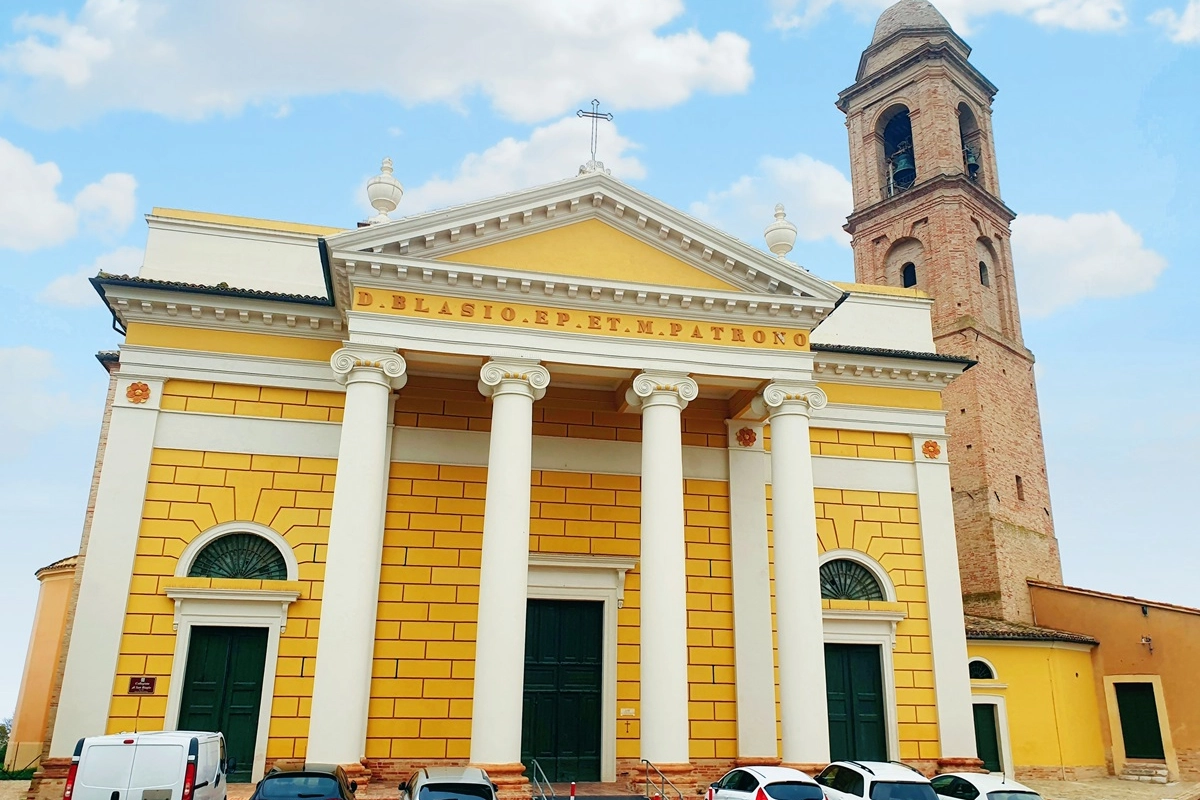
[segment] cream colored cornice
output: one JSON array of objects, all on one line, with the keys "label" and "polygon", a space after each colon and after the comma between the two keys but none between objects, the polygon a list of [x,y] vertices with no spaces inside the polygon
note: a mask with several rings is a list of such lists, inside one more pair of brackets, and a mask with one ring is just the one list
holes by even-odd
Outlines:
[{"label": "cream colored cornice", "polygon": [[822,351],[814,349],[813,379],[822,382],[845,383],[896,388],[931,389],[941,390],[965,370],[966,365],[960,363],[925,360],[916,355],[873,355]]}]

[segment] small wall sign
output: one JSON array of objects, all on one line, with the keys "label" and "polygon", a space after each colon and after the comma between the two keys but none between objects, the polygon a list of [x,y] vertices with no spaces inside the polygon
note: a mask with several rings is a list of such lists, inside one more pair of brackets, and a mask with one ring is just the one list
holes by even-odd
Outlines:
[{"label": "small wall sign", "polygon": [[147,676],[136,676],[129,678],[128,694],[133,695],[153,695],[156,689],[157,677]]}]

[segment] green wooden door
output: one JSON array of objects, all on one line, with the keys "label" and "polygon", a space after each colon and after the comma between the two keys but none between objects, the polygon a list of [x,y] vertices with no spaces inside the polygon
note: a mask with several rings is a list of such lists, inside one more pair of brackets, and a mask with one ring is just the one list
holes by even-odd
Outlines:
[{"label": "green wooden door", "polygon": [[230,782],[249,782],[253,764],[266,652],[267,632],[265,628],[193,627],[191,634],[178,726],[180,730],[219,731],[225,735],[229,757],[236,761],[236,769],[229,774]]},{"label": "green wooden door", "polygon": [[1116,683],[1115,686],[1121,728],[1127,759],[1164,759],[1164,751],[1153,685],[1149,683]]},{"label": "green wooden door", "polygon": [[826,677],[831,755],[831,760],[861,760],[884,761],[888,759],[886,739],[886,724],[880,648],[870,645],[825,644]]},{"label": "green wooden door", "polygon": [[522,741],[522,762],[528,766],[535,758],[550,781],[600,781],[601,695],[603,629],[602,602],[529,600],[527,613]]},{"label": "green wooden door", "polygon": [[978,757],[983,761],[984,768],[990,772],[1002,772],[998,731],[997,710],[995,704],[985,704],[981,703],[973,705],[974,726]]}]

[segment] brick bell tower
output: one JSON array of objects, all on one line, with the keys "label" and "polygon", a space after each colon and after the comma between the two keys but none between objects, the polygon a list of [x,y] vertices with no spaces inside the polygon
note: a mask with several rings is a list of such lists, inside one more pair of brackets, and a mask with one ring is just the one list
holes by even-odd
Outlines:
[{"label": "brick bell tower", "polygon": [[847,116],[855,209],[849,219],[857,282],[920,289],[934,298],[933,331],[938,352],[969,357],[979,362],[945,390],[955,514],[965,611],[972,614],[1032,623],[1027,578],[1061,583],[1061,566],[1053,525],[1033,368],[1034,356],[1023,344],[1009,237],[1014,213],[1001,201],[991,121],[991,104],[997,88],[967,61],[971,50],[928,0],[901,0],[883,13],[860,61],[856,82],[839,95],[838,106]]}]

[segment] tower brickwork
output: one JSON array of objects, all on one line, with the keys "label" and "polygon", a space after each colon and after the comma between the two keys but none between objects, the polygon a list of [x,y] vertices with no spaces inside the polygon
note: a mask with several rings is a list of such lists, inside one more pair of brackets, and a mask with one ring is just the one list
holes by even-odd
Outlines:
[{"label": "tower brickwork", "polygon": [[1010,245],[1010,224],[1016,215],[1001,201],[990,108],[997,89],[969,63],[970,49],[928,0],[903,0],[882,13],[870,46],[863,54],[855,84],[841,93],[837,106],[847,115],[855,209],[848,220],[858,282],[920,289],[934,298],[933,329],[937,351],[972,358],[978,363],[945,391],[956,526],[965,610],[973,614],[1033,622],[1026,580],[1061,582],[1061,567],[1054,533],[1031,352],[1023,344]]}]

